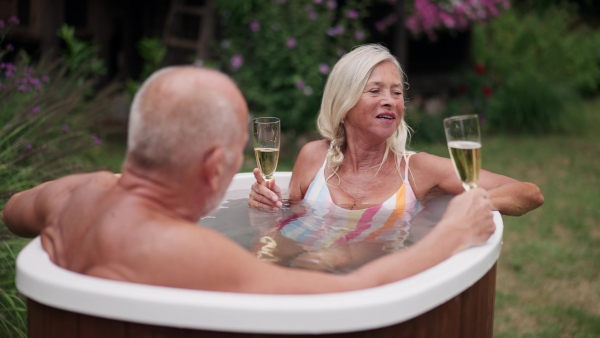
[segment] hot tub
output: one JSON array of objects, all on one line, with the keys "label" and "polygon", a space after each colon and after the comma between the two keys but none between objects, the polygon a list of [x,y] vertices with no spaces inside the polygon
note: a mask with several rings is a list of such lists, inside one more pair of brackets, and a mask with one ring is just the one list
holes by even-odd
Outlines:
[{"label": "hot tub", "polygon": [[[28,313],[29,337],[112,337],[300,337],[318,335],[343,337],[492,337],[494,307],[496,262],[500,254],[503,228],[500,213],[494,212],[496,231],[485,245],[466,250],[427,270],[409,278],[383,286],[356,291],[317,295],[260,295],[192,290],[128,283],[86,276],[63,269],[53,264],[43,249],[39,238],[34,239],[22,250],[17,259],[17,289],[28,298]],[[228,190],[248,189],[254,180],[252,174],[237,174]],[[276,173],[279,186],[287,186],[291,173]]]}]

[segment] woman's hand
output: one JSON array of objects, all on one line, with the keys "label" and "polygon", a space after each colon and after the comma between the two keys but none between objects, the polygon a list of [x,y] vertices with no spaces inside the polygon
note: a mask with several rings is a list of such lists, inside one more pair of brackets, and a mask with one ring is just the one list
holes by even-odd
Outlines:
[{"label": "woman's hand", "polygon": [[249,207],[257,209],[272,210],[277,210],[282,207],[281,194],[281,190],[275,183],[274,179],[268,182],[263,178],[258,168],[255,168],[253,173],[257,181],[252,185],[248,203]]},{"label": "woman's hand", "polygon": [[452,199],[442,219],[444,226],[454,235],[458,234],[460,239],[457,251],[470,247],[484,244],[494,232],[496,228],[493,218],[492,210],[495,209],[488,197],[488,193],[483,189],[477,188],[459,195]]}]

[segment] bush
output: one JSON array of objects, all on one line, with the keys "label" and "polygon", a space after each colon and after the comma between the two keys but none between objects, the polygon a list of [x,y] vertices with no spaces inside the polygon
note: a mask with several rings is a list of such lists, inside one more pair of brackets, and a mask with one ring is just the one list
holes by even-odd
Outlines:
[{"label": "bush", "polygon": [[210,62],[231,75],[239,85],[248,101],[251,114],[262,116],[274,116],[282,118],[282,129],[294,129],[299,132],[315,129],[315,123],[320,105],[321,92],[330,69],[340,56],[353,47],[362,43],[366,36],[366,31],[362,27],[360,19],[366,12],[364,3],[357,0],[348,0],[343,7],[334,0],[313,1],[301,0],[287,1],[271,0],[227,1],[223,0],[218,2],[222,24],[218,59]]},{"label": "bush", "polygon": [[527,132],[543,132],[564,131],[568,121],[578,118],[571,115],[567,116],[566,111],[576,111],[571,108],[579,103],[582,95],[598,92],[600,82],[600,34],[580,23],[574,11],[564,6],[554,6],[540,13],[510,11],[487,25],[475,27],[473,31],[473,47],[475,60],[489,70],[487,76],[490,81],[489,103],[484,113],[491,131]]}]

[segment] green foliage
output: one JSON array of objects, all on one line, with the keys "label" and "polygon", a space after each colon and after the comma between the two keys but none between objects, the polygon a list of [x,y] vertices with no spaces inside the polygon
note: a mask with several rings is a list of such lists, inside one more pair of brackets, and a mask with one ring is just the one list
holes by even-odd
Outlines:
[{"label": "green foliage", "polygon": [[247,98],[252,115],[275,116],[282,118],[282,129],[295,128],[298,132],[315,129],[315,121],[319,110],[321,93],[329,70],[343,53],[360,44],[365,37],[366,31],[361,27],[360,17],[365,15],[365,3],[355,0],[346,1],[343,8],[335,1],[325,1],[321,3],[305,0],[283,1],[266,0],[230,1],[221,0],[218,4],[222,25],[219,30],[222,35],[218,59],[211,61],[219,68],[229,73],[238,83]]},{"label": "green foliage", "polygon": [[128,96],[132,99],[136,92],[137,92],[143,81],[160,68],[167,53],[167,49],[158,38],[153,38],[143,37],[138,44],[138,51],[140,55],[145,62],[143,70],[140,79],[138,80],[129,79],[127,83],[127,90]]},{"label": "green foliage", "polygon": [[63,25],[60,29],[58,35],[65,43],[67,47],[66,59],[65,61],[69,66],[69,71],[73,74],[77,74],[84,79],[95,76],[104,75],[106,72],[106,68],[103,62],[97,56],[98,50],[98,46],[93,46],[87,42],[75,38],[75,29],[67,25]]},{"label": "green foliage", "polygon": [[0,320],[0,337],[26,337],[27,327],[27,311],[25,301],[18,293],[15,286],[15,278],[14,274],[16,258],[16,254],[26,242],[22,239],[0,242],[0,312],[3,316]]},{"label": "green foliage", "polygon": [[478,27],[473,30],[473,45],[474,57],[478,63],[486,66],[493,93],[490,98],[489,105],[484,113],[489,119],[489,126],[491,130],[514,132],[547,132],[564,130],[569,121],[577,117],[564,115],[568,107],[579,103],[582,95],[596,93],[600,88],[600,33],[578,22],[575,12],[564,6],[553,6],[540,13],[510,11],[487,25]]}]

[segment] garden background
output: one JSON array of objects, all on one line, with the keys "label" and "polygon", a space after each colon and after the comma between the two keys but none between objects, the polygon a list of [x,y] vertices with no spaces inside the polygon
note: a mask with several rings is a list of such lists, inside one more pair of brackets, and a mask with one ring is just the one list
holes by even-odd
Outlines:
[{"label": "garden background", "polygon": [[[251,115],[281,117],[284,137],[279,170],[291,170],[299,147],[318,136],[315,126],[323,86],[330,68],[342,54],[359,44],[373,42],[386,44],[401,59],[408,80],[406,119],[415,132],[409,148],[448,157],[442,125],[443,117],[465,113],[480,113],[483,127],[483,168],[539,185],[545,196],[545,206],[519,218],[504,217],[505,229],[503,250],[498,264],[495,321],[496,337],[600,337],[600,139],[595,130],[600,121],[600,5],[591,0],[527,0],[523,1],[493,0],[345,0],[222,0],[216,2],[217,30],[206,58],[179,53],[179,62],[221,69],[233,77],[248,99]],[[69,173],[105,169],[118,172],[124,155],[127,111],[132,95],[151,72],[174,61],[172,51],[163,44],[160,33],[135,40],[139,69],[123,72],[106,58],[94,39],[78,33],[76,25],[65,25],[56,32],[61,48],[54,56],[41,54],[39,45],[18,38],[13,33],[24,25],[19,17],[0,12],[0,208],[13,193]],[[26,305],[14,286],[14,259],[27,240],[15,237],[0,225],[0,337],[26,337]],[[256,165],[249,147],[243,170],[248,171]]]}]

